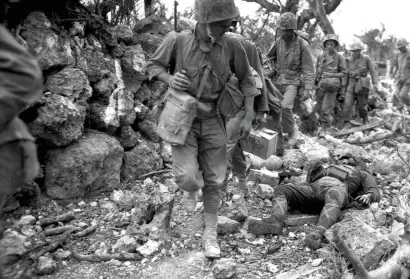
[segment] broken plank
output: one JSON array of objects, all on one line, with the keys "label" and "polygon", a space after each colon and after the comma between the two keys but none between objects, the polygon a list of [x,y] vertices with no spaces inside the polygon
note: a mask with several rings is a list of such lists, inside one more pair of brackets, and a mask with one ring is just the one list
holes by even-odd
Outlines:
[{"label": "broken plank", "polygon": [[304,215],[297,214],[293,215],[289,215],[289,216],[285,218],[284,223],[287,226],[298,226],[311,223],[316,223],[319,219],[319,215]]},{"label": "broken plank", "polygon": [[380,126],[384,125],[384,121],[382,120],[380,120],[378,121],[364,125],[346,130],[343,130],[336,134],[334,137],[340,137],[352,134],[356,132],[372,129]]}]

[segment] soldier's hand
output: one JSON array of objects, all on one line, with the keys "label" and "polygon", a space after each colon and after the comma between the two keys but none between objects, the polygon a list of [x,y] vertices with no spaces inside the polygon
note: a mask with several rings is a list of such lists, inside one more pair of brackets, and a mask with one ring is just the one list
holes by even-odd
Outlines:
[{"label": "soldier's hand", "polygon": [[247,138],[251,130],[252,126],[252,118],[246,117],[244,117],[240,125],[239,134],[239,140]]},{"label": "soldier's hand", "polygon": [[256,114],[256,118],[254,120],[253,127],[251,127],[255,130],[258,130],[264,128],[266,125],[266,121],[265,117],[264,112],[259,112]]},{"label": "soldier's hand", "polygon": [[365,195],[361,195],[356,198],[357,201],[367,206],[370,204],[370,200],[371,194],[363,194]]},{"label": "soldier's hand", "polygon": [[190,86],[190,82],[187,76],[186,75],[186,71],[182,69],[180,72],[178,72],[173,76],[169,79],[169,86],[174,89],[184,91]]},{"label": "soldier's hand", "polygon": [[312,95],[311,90],[305,89],[300,97],[300,101],[302,102],[307,100],[308,99],[312,97]]}]

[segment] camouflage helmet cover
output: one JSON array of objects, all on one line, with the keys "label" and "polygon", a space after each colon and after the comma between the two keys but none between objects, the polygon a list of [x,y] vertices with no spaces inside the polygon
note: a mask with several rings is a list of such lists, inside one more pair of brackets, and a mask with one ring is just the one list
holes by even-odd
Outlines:
[{"label": "camouflage helmet cover", "polygon": [[408,43],[406,40],[407,39],[401,38],[397,40],[396,44],[396,48],[406,47]]},{"label": "camouflage helmet cover", "polygon": [[201,23],[209,23],[231,19],[233,19],[239,16],[239,11],[235,4],[234,0],[195,0],[195,4],[194,8],[195,14],[195,20]]},{"label": "camouflage helmet cover", "polygon": [[362,44],[359,42],[354,42],[350,45],[349,49],[350,51],[357,50],[362,50],[363,48]]},{"label": "camouflage helmet cover", "polygon": [[279,29],[291,29],[296,30],[297,28],[297,22],[296,18],[294,14],[290,12],[285,12],[287,13],[283,13],[279,18],[277,24]]},{"label": "camouflage helmet cover", "polygon": [[323,47],[326,47],[326,42],[332,40],[336,42],[336,47],[340,45],[340,44],[336,35],[334,34],[328,34],[326,35],[325,36],[323,42]]}]

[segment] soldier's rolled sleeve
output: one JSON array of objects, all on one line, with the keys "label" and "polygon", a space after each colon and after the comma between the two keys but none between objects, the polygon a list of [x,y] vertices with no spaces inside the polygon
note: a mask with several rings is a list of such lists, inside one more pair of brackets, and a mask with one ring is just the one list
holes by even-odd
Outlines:
[{"label": "soldier's rolled sleeve", "polygon": [[233,68],[232,70],[236,75],[238,79],[242,92],[245,97],[249,97],[256,96],[258,92],[256,88],[252,73],[247,57],[245,50],[238,40],[233,45],[233,57],[232,64]]},{"label": "soldier's rolled sleeve", "polygon": [[372,79],[372,83],[375,85],[377,84],[378,80],[378,76],[374,66],[372,62],[370,57],[369,56],[365,56],[367,67],[370,73]]},{"label": "soldier's rolled sleeve", "polygon": [[347,69],[347,65],[345,59],[342,57],[341,56],[339,63],[338,69],[340,73],[344,73],[346,76],[348,71]]},{"label": "soldier's rolled sleeve", "polygon": [[315,74],[314,63],[312,55],[306,42],[302,40],[302,59],[301,63],[304,85],[305,83],[305,89],[310,90],[312,90],[315,78]]},{"label": "soldier's rolled sleeve", "polygon": [[370,174],[366,172],[362,171],[362,185],[364,194],[371,194],[371,202],[378,202],[380,199],[380,193],[378,188],[376,182],[375,178]]},{"label": "soldier's rolled sleeve", "polygon": [[34,57],[18,43],[10,33],[6,29],[4,26],[0,25],[0,130],[25,109],[37,101],[41,97],[42,93],[43,83],[42,72]]},{"label": "soldier's rolled sleeve", "polygon": [[149,60],[146,66],[149,74],[149,79],[153,79],[162,73],[167,72],[172,58],[172,55],[176,46],[176,32],[170,32],[164,39],[155,52]]}]

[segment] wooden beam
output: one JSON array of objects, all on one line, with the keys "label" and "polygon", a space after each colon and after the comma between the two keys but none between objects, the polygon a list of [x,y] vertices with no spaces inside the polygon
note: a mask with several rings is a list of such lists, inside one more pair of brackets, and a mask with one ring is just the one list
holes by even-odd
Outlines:
[{"label": "wooden beam", "polygon": [[340,137],[352,134],[356,132],[372,129],[380,126],[384,125],[384,121],[382,120],[380,120],[378,121],[364,125],[346,130],[343,130],[333,136],[336,137]]}]

